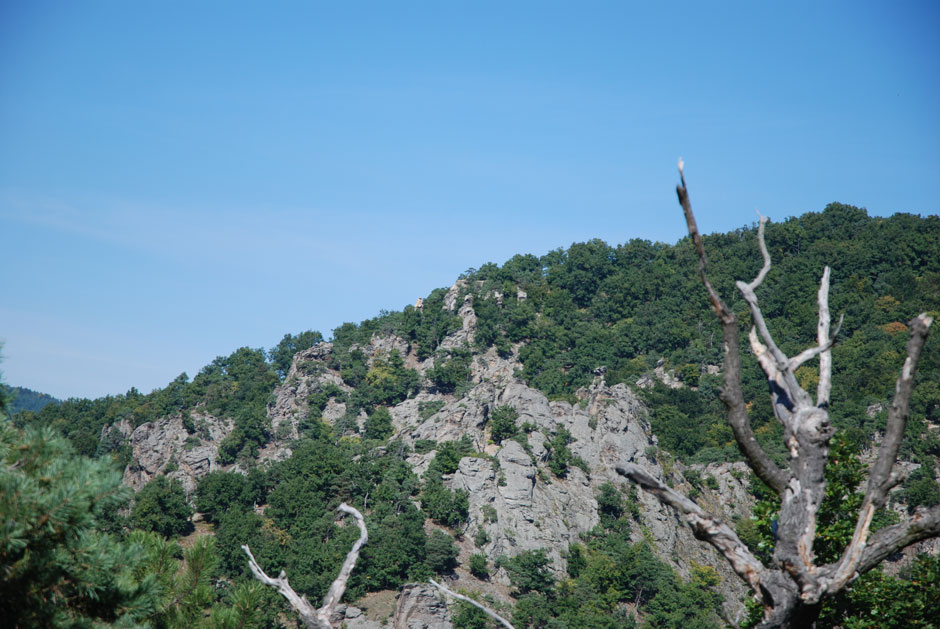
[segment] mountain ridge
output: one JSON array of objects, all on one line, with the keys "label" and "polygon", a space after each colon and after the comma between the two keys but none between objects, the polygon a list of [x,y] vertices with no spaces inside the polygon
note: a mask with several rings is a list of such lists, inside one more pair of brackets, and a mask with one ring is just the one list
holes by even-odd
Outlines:
[{"label": "mountain ridge", "polygon": [[[718,401],[720,349],[687,240],[672,246],[634,240],[614,248],[596,239],[541,256],[519,255],[500,266],[487,264],[397,312],[336,328],[330,343],[314,332],[286,336],[272,351],[243,348],[208,365],[191,381],[184,373],[162,390],[74,401],[17,416],[16,422],[57,425],[81,453],[110,457],[124,469],[124,482],[140,491],[162,476],[176,483],[214,528],[226,570],[242,575],[245,561],[237,546],[249,542],[261,561],[280,561],[308,594],[319,592],[324,576],[310,567],[328,561],[312,549],[311,531],[325,531],[333,558],[344,546],[328,505],[342,497],[362,505],[376,536],[363,554],[364,579],[382,573],[381,584],[354,580],[354,596],[412,581],[432,565],[448,574],[455,585],[516,607],[537,594],[520,590],[516,557],[535,562],[559,588],[579,581],[582,560],[592,569],[626,552],[665,584],[656,592],[680,592],[678,601],[698,600],[702,623],[735,622],[743,617],[743,586],[715,553],[703,545],[654,499],[623,486],[611,469],[619,457],[640,463],[656,477],[685,489],[737,526],[748,524],[755,496]],[[767,244],[777,259],[767,282],[766,315],[787,352],[813,339],[815,281],[825,257],[834,267],[833,308],[845,310],[847,323],[834,353],[833,421],[855,444],[877,434],[896,371],[909,313],[940,308],[940,218],[903,215],[876,220],[857,208],[833,204],[824,210],[768,227]],[[906,459],[922,477],[900,489],[910,505],[940,498],[929,490],[940,448],[940,358],[929,340],[913,410]],[[759,262],[752,228],[707,237],[717,287],[730,296],[733,279],[752,276]],[[783,456],[779,430],[766,401],[766,382],[752,360],[744,368],[755,433],[772,456]],[[225,516],[204,509],[209,483],[252,483],[252,498]],[[656,595],[623,575],[631,596],[601,605],[608,613],[656,617]],[[430,556],[435,532],[456,537],[454,558],[442,563]],[[666,561],[685,581],[670,581],[654,561]],[[347,478],[347,465],[358,466],[360,478]],[[644,544],[653,549],[657,559],[643,559]],[[318,490],[290,481],[299,474]],[[811,367],[797,373],[809,382],[815,376]],[[350,620],[374,622],[352,610]],[[405,539],[418,546],[395,550]],[[290,555],[306,548],[309,560]]]}]

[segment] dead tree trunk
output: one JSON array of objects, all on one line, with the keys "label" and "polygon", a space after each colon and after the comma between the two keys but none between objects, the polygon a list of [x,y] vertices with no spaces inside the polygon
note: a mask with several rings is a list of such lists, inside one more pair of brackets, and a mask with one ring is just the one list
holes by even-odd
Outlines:
[{"label": "dead tree trunk", "polygon": [[[853,536],[841,558],[831,564],[817,565],[813,551],[817,516],[825,491],[824,471],[833,430],[828,413],[831,384],[831,350],[839,329],[831,333],[828,303],[829,267],[823,272],[818,295],[819,314],[816,345],[790,359],[777,346],[765,322],[755,293],[772,265],[764,240],[765,217],[760,218],[757,236],[764,265],[752,283],[736,282],[749,307],[754,324],[749,335],[750,346],[769,381],[774,412],[781,425],[790,463],[785,470],[774,463],[761,448],[751,430],[742,393],[738,319],[709,283],[703,242],[693,215],[680,159],[677,192],[698,257],[700,278],[722,327],[725,357],[723,366],[724,384],[721,395],[736,440],[749,466],[781,499],[777,540],[770,566],[764,566],[726,524],[631,463],[623,463],[616,470],[677,511],[692,528],[697,538],[714,546],[762,601],[764,608],[764,627],[808,627],[817,619],[823,600],[895,552],[918,541],[940,535],[940,506],[917,511],[911,520],[871,533],[870,528],[875,511],[885,506],[889,491],[904,479],[894,467],[908,417],[915,370],[933,318],[922,313],[912,321],[906,359],[898,378],[883,440],[869,479]],[[815,399],[799,385],[794,373],[799,366],[819,356],[819,380]]]},{"label": "dead tree trunk", "polygon": [[360,536],[347,555],[338,575],[332,584],[323,600],[323,605],[318,609],[314,609],[305,596],[298,595],[289,584],[285,572],[281,571],[277,578],[271,578],[260,568],[247,545],[241,546],[249,560],[249,566],[255,578],[265,584],[276,588],[288,601],[301,618],[307,629],[331,629],[330,619],[347,586],[348,581],[357,561],[361,548],[368,540],[368,533],[362,514],[355,508],[343,503],[337,509],[353,516],[360,530]]},{"label": "dead tree trunk", "polygon": [[[284,596],[301,619],[307,629],[332,629],[331,618],[347,586],[348,581],[356,564],[362,547],[368,540],[368,534],[363,515],[355,508],[348,505],[344,502],[336,509],[354,517],[360,530],[360,536],[347,555],[338,575],[329,589],[320,608],[315,610],[305,596],[299,594],[290,586],[285,572],[281,571],[277,578],[271,578],[260,567],[246,544],[241,547],[247,556],[252,574],[264,584],[275,588]],[[443,594],[468,603],[476,607],[509,629],[515,629],[509,622],[487,607],[467,597],[452,591],[431,579],[430,583],[439,589]]]}]

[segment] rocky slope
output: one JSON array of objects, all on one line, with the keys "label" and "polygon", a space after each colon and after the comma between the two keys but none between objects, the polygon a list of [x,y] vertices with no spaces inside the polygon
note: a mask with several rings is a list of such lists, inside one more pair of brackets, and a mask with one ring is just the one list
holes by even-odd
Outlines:
[{"label": "rocky slope", "polygon": [[[565,575],[567,546],[599,523],[596,497],[602,484],[610,482],[630,492],[613,468],[620,461],[636,462],[658,477],[683,486],[681,468],[659,453],[647,419],[647,410],[631,389],[622,384],[608,388],[600,374],[589,388],[578,391],[579,403],[553,402],[514,375],[520,366],[514,357],[500,358],[493,349],[473,358],[467,391],[459,395],[440,393],[430,386],[390,409],[396,437],[409,447],[422,440],[441,442],[470,437],[478,455],[463,457],[456,472],[444,479],[449,488],[468,490],[470,507],[460,558],[464,566],[475,549],[470,539],[480,529],[489,540],[481,549],[491,561],[527,550],[545,549],[558,576]],[[191,493],[200,477],[220,467],[216,447],[232,431],[231,423],[205,414],[193,414],[189,432],[181,415],[143,424],[128,434],[134,457],[125,472],[125,482],[137,489],[166,469]],[[331,364],[332,344],[321,343],[298,354],[267,410],[273,438],[261,451],[260,459],[284,459],[291,455],[291,442],[298,437],[298,424],[310,415],[307,398],[327,383],[350,391]],[[631,494],[640,506],[634,540],[646,539],[686,577],[695,563],[714,567],[720,576],[727,618],[739,618],[743,611],[741,582],[715,552],[695,540],[686,526],[653,498],[641,492]],[[712,465],[703,471],[717,480],[718,490],[703,490],[700,502],[729,519],[749,516],[750,503],[744,465]],[[446,607],[436,606],[437,594],[421,587],[401,593],[394,627],[449,627]],[[422,375],[434,365],[434,357],[419,361],[408,341],[392,336],[374,335],[368,346],[358,347],[372,362],[394,351]],[[572,434],[571,452],[586,463],[586,470],[573,465],[564,479],[548,471],[546,442],[562,427]],[[450,290],[443,307],[456,310],[464,325],[441,343],[444,349],[472,344],[476,322],[469,296],[459,304],[460,283]],[[500,568],[489,582],[479,581],[460,567],[450,587],[487,594],[508,602],[508,575]],[[511,406],[518,414],[516,425],[526,438],[492,443],[487,414],[499,406]],[[320,415],[331,424],[346,414],[345,404],[331,399]],[[408,460],[418,475],[424,474],[433,454],[411,454]],[[350,607],[344,621],[351,627],[373,622]],[[440,407],[432,416],[421,417],[430,402]],[[128,427],[117,424],[107,429],[128,432]]]}]

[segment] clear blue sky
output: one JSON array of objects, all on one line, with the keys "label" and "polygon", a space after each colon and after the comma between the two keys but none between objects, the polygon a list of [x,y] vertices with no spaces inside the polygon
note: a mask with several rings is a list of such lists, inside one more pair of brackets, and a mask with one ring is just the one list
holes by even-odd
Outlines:
[{"label": "clear blue sky", "polygon": [[685,230],[674,194],[676,158],[684,156],[693,199],[704,231],[729,230],[754,221],[754,207],[778,220],[839,201],[864,206],[873,214],[936,213],[940,142],[940,6],[938,2],[329,2],[60,2],[0,1],[0,328],[4,381],[65,397],[152,390],[241,346],[272,347],[285,332],[323,331],[405,306],[471,267],[598,237],[615,244],[636,237],[675,243]]}]

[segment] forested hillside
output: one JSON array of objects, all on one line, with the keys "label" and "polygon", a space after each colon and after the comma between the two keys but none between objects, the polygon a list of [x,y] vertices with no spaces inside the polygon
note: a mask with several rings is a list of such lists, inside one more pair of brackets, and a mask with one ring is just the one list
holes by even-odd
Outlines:
[{"label": "forested hillside", "polygon": [[37,412],[47,405],[60,402],[61,401],[48,394],[39,392],[23,387],[4,387],[7,396],[9,400],[9,411],[11,415],[16,414],[22,411],[30,411]]},{"label": "forested hillside", "polygon": [[[538,257],[528,254],[466,271],[452,287],[433,290],[416,305],[334,330],[329,344],[318,331],[286,336],[271,350],[243,348],[146,395],[135,390],[95,400],[75,399],[16,414],[4,435],[4,461],[14,466],[18,443],[46,443],[45,450],[98,479],[81,500],[88,517],[62,524],[105,536],[133,557],[124,582],[102,586],[131,619],[159,626],[275,626],[294,616],[274,592],[253,582],[240,544],[247,543],[270,575],[284,568],[295,590],[320,599],[358,533],[336,521],[334,510],[342,500],[364,510],[370,536],[345,597],[370,613],[347,612],[348,627],[372,627],[377,615],[399,618],[404,604],[382,603],[381,594],[440,574],[513,619],[515,627],[718,627],[739,620],[744,607],[723,563],[686,545],[692,536],[612,474],[612,461],[627,454],[735,521],[737,533],[759,553],[772,546],[773,501],[743,469],[718,396],[721,334],[697,276],[695,255],[687,239],[673,245],[635,240],[614,247],[596,239]],[[829,473],[840,492],[821,513],[822,552],[834,552],[847,542],[867,445],[879,434],[903,358],[909,320],[921,311],[940,315],[940,218],[906,215],[875,219],[859,208],[832,203],[823,210],[767,226],[766,239],[774,265],[760,293],[764,313],[783,351],[795,355],[815,339],[815,296],[823,266],[832,266],[831,310],[845,317],[835,348],[831,414],[839,431]],[[896,565],[901,576],[875,571],[830,605],[821,618],[827,626],[929,626],[940,613],[940,566],[934,556]],[[876,525],[894,522],[898,511],[940,503],[936,478],[940,444],[940,343],[934,335],[923,352],[902,459],[911,472]],[[24,549],[44,528],[41,497],[13,503],[6,492],[2,515],[30,511],[36,517],[0,546],[0,560],[8,575],[0,598],[36,596],[56,584],[30,585],[58,555],[31,554],[23,571]],[[734,280],[754,277],[760,266],[755,227],[705,237],[713,282],[748,328],[749,310],[735,295]],[[783,457],[781,434],[768,400],[766,380],[743,347],[745,392],[753,428],[768,452]],[[59,599],[73,617],[115,622],[121,615],[81,593]],[[482,614],[462,603],[434,620],[465,628],[489,626]],[[39,492],[29,470],[9,467],[3,483]],[[140,490],[131,500],[103,470],[109,466]],[[88,566],[62,577],[73,583],[102,576]],[[813,383],[818,371],[809,363],[797,372],[803,384]],[[59,616],[39,605],[44,616],[24,617],[25,626]],[[62,543],[64,531],[42,541],[47,549]],[[73,557],[87,551],[64,544]]]}]

